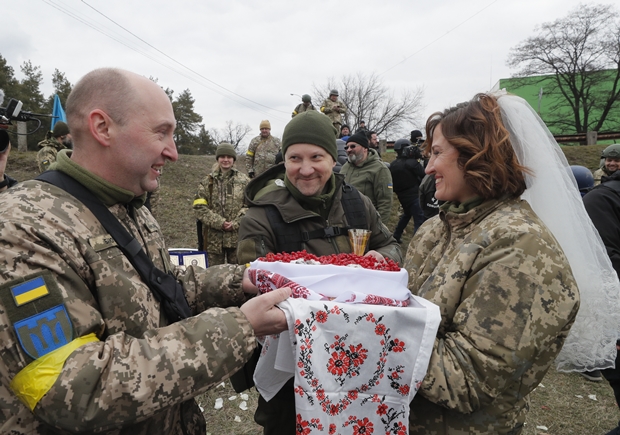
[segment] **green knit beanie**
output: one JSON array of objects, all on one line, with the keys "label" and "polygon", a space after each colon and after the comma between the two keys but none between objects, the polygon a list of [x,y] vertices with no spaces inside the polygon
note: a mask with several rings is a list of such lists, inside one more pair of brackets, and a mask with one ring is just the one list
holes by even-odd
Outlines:
[{"label": "green knit beanie", "polygon": [[303,143],[312,144],[320,147],[324,149],[337,161],[336,131],[329,117],[317,111],[307,111],[299,114],[293,118],[285,127],[282,139],[282,154],[285,158],[287,148],[291,145]]},{"label": "green knit beanie", "polygon": [[218,145],[218,146],[216,150],[216,160],[221,156],[231,156],[236,162],[237,155],[235,150],[232,144],[224,142],[223,142]]},{"label": "green knit beanie", "polygon": [[57,121],[54,127],[53,132],[53,137],[57,138],[66,135],[70,133],[69,128],[67,124],[65,122],[61,121]]}]

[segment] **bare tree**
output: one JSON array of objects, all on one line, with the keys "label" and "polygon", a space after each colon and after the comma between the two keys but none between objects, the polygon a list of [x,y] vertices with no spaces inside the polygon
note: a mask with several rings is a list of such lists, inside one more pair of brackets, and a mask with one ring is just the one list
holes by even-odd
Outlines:
[{"label": "bare tree", "polygon": [[218,144],[222,142],[227,142],[233,145],[236,151],[238,151],[241,143],[244,139],[252,130],[250,126],[246,124],[235,123],[231,120],[227,120],[224,129],[210,129],[209,134],[214,140]]},{"label": "bare tree", "polygon": [[386,86],[377,74],[365,75],[359,72],[358,74],[345,76],[338,80],[330,78],[326,84],[318,86],[313,83],[313,91],[318,103],[317,107],[320,107],[322,101],[328,97],[331,89],[336,89],[339,93],[339,98],[347,106],[347,111],[344,117],[344,123],[348,125],[354,130],[361,120],[365,121],[366,127],[381,136],[392,138],[407,136],[411,126],[419,123],[420,113],[422,109],[423,90],[419,88],[414,90],[404,90],[397,96]]},{"label": "bare tree", "polygon": [[[544,93],[552,101],[550,109],[552,114],[544,120],[562,133],[583,133],[591,130],[600,131],[607,119],[607,126],[620,120],[617,114],[620,102],[620,24],[617,11],[610,5],[582,4],[565,17],[549,23],[545,23],[535,29],[537,35],[528,39],[511,49],[507,64],[511,67],[520,68],[515,77],[539,76],[539,83],[546,82]],[[570,107],[572,116],[567,116],[562,108]]]}]

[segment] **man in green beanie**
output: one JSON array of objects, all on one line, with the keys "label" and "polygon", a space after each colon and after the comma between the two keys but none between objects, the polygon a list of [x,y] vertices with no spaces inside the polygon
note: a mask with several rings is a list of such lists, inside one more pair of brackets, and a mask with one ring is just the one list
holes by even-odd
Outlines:
[{"label": "man in green beanie", "polygon": [[[284,129],[282,148],[284,162],[269,169],[249,183],[245,192],[246,203],[250,207],[241,221],[237,256],[240,263],[250,262],[269,253],[288,252],[304,250],[317,256],[352,252],[348,237],[348,228],[364,228],[372,231],[366,255],[381,258],[389,258],[400,263],[402,258],[399,246],[379,216],[369,199],[344,182],[344,178],[332,171],[337,158],[336,132],[330,119],[317,111],[307,111],[294,117]],[[265,435],[294,435],[296,431],[296,415],[295,400],[301,398],[295,396],[292,377],[269,402],[260,397],[254,420],[263,427]],[[246,379],[251,379],[252,369],[246,366]]]},{"label": "man in green beanie", "polygon": [[71,148],[72,144],[72,140],[68,125],[65,122],[59,121],[55,124],[53,131],[47,132],[46,139],[38,143],[39,150],[37,154],[37,163],[41,173],[49,169],[50,165],[56,161],[56,157],[59,151],[67,148]]},{"label": "man in green beanie", "polygon": [[193,204],[196,219],[202,223],[203,248],[207,250],[209,266],[228,263],[237,265],[237,236],[241,218],[246,210],[244,206],[244,190],[250,179],[233,167],[237,157],[234,147],[229,143],[221,143],[216,150],[217,168],[200,182]]}]

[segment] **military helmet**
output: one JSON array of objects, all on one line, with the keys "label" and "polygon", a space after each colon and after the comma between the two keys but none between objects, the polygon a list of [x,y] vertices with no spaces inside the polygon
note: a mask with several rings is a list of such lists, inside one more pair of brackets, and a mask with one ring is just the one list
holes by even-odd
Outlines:
[{"label": "military helmet", "polygon": [[398,152],[402,150],[404,148],[411,145],[411,143],[408,139],[402,138],[403,139],[398,139],[394,144],[394,151]]},{"label": "military helmet", "polygon": [[604,149],[602,153],[602,158],[606,158],[610,157],[615,158],[620,158],[620,144],[613,144]]},{"label": "military helmet", "polygon": [[302,102],[306,103],[310,103],[311,101],[311,96],[307,94],[303,94],[305,95],[302,95]]},{"label": "military helmet", "polygon": [[333,89],[331,90],[329,95],[332,96],[332,95],[339,96],[339,94],[337,90]]},{"label": "military helmet", "polygon": [[577,182],[578,187],[583,196],[590,189],[594,186],[594,178],[590,170],[583,166],[575,165],[571,165],[570,168]]}]

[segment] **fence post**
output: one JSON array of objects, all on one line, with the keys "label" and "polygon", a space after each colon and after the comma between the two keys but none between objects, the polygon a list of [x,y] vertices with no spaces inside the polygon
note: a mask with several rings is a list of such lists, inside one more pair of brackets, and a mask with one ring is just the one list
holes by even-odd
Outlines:
[{"label": "fence post", "polygon": [[588,131],[586,135],[586,144],[589,145],[593,145],[597,144],[597,131]]},{"label": "fence post", "polygon": [[20,122],[16,122],[18,135],[17,138],[17,148],[19,152],[23,152],[27,151],[27,137],[26,135],[27,131],[27,127],[26,122],[18,121]]}]

